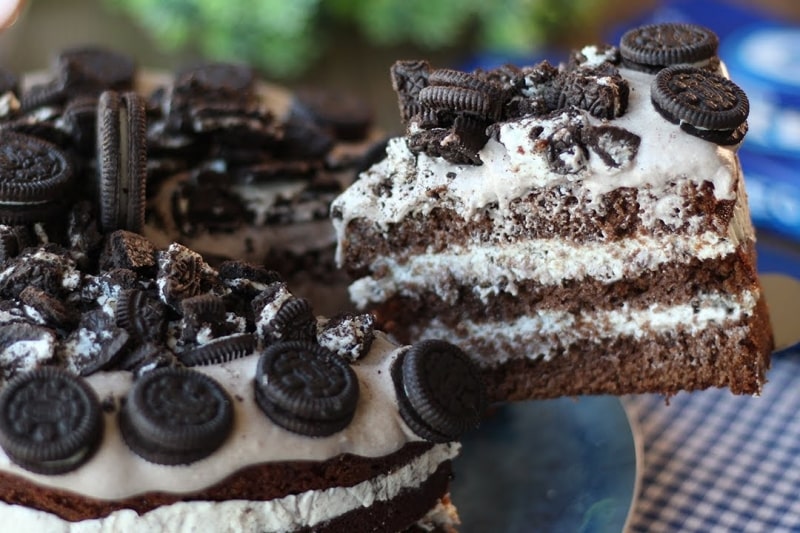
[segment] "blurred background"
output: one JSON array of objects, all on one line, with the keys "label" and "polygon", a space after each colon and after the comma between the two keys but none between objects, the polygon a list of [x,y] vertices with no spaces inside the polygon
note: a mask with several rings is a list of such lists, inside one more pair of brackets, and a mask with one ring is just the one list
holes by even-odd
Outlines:
[{"label": "blurred background", "polygon": [[59,49],[78,44],[102,44],[133,56],[142,67],[170,70],[205,58],[253,63],[266,78],[293,87],[320,85],[350,91],[363,97],[373,108],[378,125],[390,133],[400,133],[400,122],[387,71],[395,59],[428,58],[434,66],[489,67],[508,62],[524,64],[547,58],[554,62],[564,58],[568,49],[594,42],[616,43],[624,30],[638,24],[663,21],[697,22],[714,29],[722,39],[720,53],[733,79],[747,91],[751,101],[750,130],[740,154],[746,172],[753,216],[763,235],[791,243],[790,253],[800,249],[800,6],[798,0],[512,0],[186,0],[28,0],[16,23],[0,35],[0,64],[16,73],[46,69]]}]

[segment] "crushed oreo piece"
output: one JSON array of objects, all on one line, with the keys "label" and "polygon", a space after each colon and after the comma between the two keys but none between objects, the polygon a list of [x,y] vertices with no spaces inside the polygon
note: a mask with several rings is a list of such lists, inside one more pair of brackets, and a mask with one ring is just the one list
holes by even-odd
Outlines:
[{"label": "crushed oreo piece", "polygon": [[166,325],[166,310],[162,302],[141,290],[133,289],[124,289],[119,292],[116,310],[116,324],[125,329],[138,343],[151,342],[160,342],[164,337]]},{"label": "crushed oreo piece", "polygon": [[346,313],[318,323],[316,339],[319,344],[349,361],[354,362],[367,354],[369,351],[375,336],[375,319],[373,315],[368,313],[360,314],[354,314]]},{"label": "crushed oreo piece", "polygon": [[129,347],[131,340],[131,335],[123,328],[117,326],[112,316],[107,313],[101,307],[82,313],[78,326],[60,343],[58,349],[59,358],[66,363],[66,368],[75,374],[82,375],[88,375],[101,369],[113,367],[116,361]]},{"label": "crushed oreo piece", "polygon": [[74,308],[68,306],[60,300],[33,286],[28,286],[20,292],[19,299],[27,306],[33,309],[46,325],[56,328],[64,329],[68,329],[77,324],[79,320],[79,316]]},{"label": "crushed oreo piece", "polygon": [[617,71],[613,66],[604,70],[597,68],[583,68],[574,70],[567,73],[560,79],[558,84],[560,90],[558,108],[566,108],[572,106],[588,111],[591,115],[601,119],[613,119],[624,114],[627,108],[629,89],[628,83]]},{"label": "crushed oreo piece", "polygon": [[251,303],[256,322],[256,332],[265,344],[288,340],[309,340],[315,338],[316,330],[316,318],[313,313],[310,303],[306,299],[293,296],[287,289],[285,284],[279,282],[271,285],[254,299]]},{"label": "crushed oreo piece", "polygon": [[555,123],[546,139],[547,143],[546,157],[551,170],[560,174],[575,174],[587,167],[589,154],[582,140],[585,122],[580,115],[566,113]]},{"label": "crushed oreo piece", "polygon": [[116,230],[106,236],[105,245],[100,256],[100,268],[104,270],[111,270],[115,268],[122,268],[142,272],[152,273],[156,266],[156,248],[152,242],[140,234],[124,230]]},{"label": "crushed oreo piece", "polygon": [[614,168],[624,168],[630,164],[637,155],[641,140],[639,136],[625,129],[608,125],[604,125],[589,128],[583,132],[583,137],[587,146],[602,159],[605,164]]},{"label": "crushed oreo piece", "polygon": [[301,116],[318,125],[338,139],[348,141],[357,141],[366,138],[373,119],[373,113],[365,101],[352,94],[328,89],[310,88],[296,90],[290,113]]},{"label": "crushed oreo piece", "polygon": [[164,251],[158,253],[158,268],[157,281],[161,300],[180,314],[182,300],[207,291],[215,292],[219,287],[219,281],[216,277],[216,273],[207,265],[199,254],[180,244],[173,243]]},{"label": "crushed oreo piece", "polygon": [[396,61],[392,66],[390,71],[393,90],[397,93],[400,113],[403,124],[408,124],[412,118],[420,113],[422,109],[418,99],[420,91],[428,85],[428,78],[432,68],[427,61],[412,60]]},{"label": "crushed oreo piece", "polygon": [[55,354],[58,339],[56,333],[53,329],[24,321],[20,310],[19,319],[12,322],[2,323],[0,327],[0,384],[5,382],[24,372],[33,370],[43,365],[52,364]]}]

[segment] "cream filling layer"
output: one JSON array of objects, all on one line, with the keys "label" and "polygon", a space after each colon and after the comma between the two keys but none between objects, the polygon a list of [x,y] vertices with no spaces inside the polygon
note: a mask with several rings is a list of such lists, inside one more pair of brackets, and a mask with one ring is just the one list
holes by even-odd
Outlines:
[{"label": "cream filling layer", "polygon": [[651,271],[666,263],[687,263],[693,259],[707,260],[723,257],[734,252],[739,238],[724,238],[713,232],[706,232],[699,235],[676,235],[666,239],[657,237],[641,236],[608,243],[601,242],[577,244],[559,239],[537,239],[507,244],[472,244],[450,248],[446,251],[411,256],[401,263],[390,257],[379,258],[371,266],[372,272],[382,272],[381,277],[365,277],[355,281],[349,288],[351,299],[359,308],[366,308],[369,303],[382,302],[396,294],[415,294],[421,291],[434,291],[444,302],[455,303],[459,286],[471,285],[484,301],[490,296],[504,291],[516,296],[518,282],[530,280],[547,285],[557,284],[564,280],[594,279],[609,283],[647,271]]},{"label": "cream filling layer", "polygon": [[70,522],[52,514],[26,507],[0,503],[0,514],[6,524],[13,524],[20,531],[45,531],[53,533],[109,533],[123,531],[127,533],[149,533],[154,531],[187,532],[207,531],[236,533],[244,531],[280,532],[315,526],[349,512],[395,498],[404,490],[417,488],[434,473],[441,464],[454,458],[461,447],[456,442],[437,445],[394,472],[378,476],[350,487],[338,487],[321,490],[313,490],[268,501],[233,500],[222,502],[182,502],[160,507],[140,516],[133,510],[118,510],[104,518]]},{"label": "cream filling layer", "polygon": [[695,334],[713,325],[734,325],[753,313],[759,297],[758,291],[745,291],[737,295],[719,294],[714,293],[699,295],[689,303],[670,306],[655,304],[644,310],[631,308],[626,304],[615,310],[575,314],[564,311],[540,311],[535,314],[500,323],[494,321],[484,322],[462,320],[456,328],[448,328],[437,319],[416,329],[414,335],[429,338],[439,338],[462,345],[478,338],[480,343],[497,347],[488,358],[483,355],[480,361],[484,366],[504,362],[512,358],[505,347],[523,342],[532,350],[517,356],[535,360],[539,359],[550,360],[557,350],[583,340],[600,340],[622,336],[642,340],[657,334],[667,334],[681,328],[691,334]]},{"label": "cream filling layer", "polygon": [[[243,468],[261,463],[299,460],[322,461],[347,453],[368,457],[380,457],[398,451],[408,442],[421,440],[404,423],[397,409],[396,393],[390,375],[390,367],[401,349],[377,331],[369,354],[351,365],[359,379],[359,398],[353,421],[343,430],[325,438],[312,438],[287,431],[275,424],[261,412],[254,400],[253,380],[259,355],[252,355],[221,364],[195,368],[220,382],[233,399],[234,421],[232,433],[219,449],[206,458],[188,465],[169,466],[150,463],[133,453],[125,444],[118,428],[117,412],[105,413],[105,431],[100,447],[87,463],[74,471],[61,475],[48,476],[32,473],[18,466],[0,448],[0,471],[27,479],[42,486],[66,490],[94,498],[107,500],[124,498],[151,491],[159,491],[182,494],[207,488]],[[99,372],[86,378],[101,400],[110,398],[117,407],[132,385],[131,372]]]}]

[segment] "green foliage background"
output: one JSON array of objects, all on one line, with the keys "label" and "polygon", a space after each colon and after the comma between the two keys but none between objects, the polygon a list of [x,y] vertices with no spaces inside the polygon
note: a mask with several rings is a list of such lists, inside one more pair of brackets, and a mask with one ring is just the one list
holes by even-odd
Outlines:
[{"label": "green foliage background", "polygon": [[413,44],[422,48],[436,49],[466,42],[481,50],[524,53],[569,28],[581,26],[592,17],[602,0],[190,0],[105,0],[109,4],[130,13],[168,49],[193,48],[208,58],[244,60],[259,66],[272,76],[284,78],[302,74],[327,46],[335,46],[336,32],[359,31],[369,43],[379,45]]}]

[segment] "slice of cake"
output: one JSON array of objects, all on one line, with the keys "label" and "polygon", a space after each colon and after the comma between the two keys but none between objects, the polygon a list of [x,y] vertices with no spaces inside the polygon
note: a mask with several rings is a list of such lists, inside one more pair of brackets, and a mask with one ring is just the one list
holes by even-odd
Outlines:
[{"label": "slice of cake", "polygon": [[354,278],[349,294],[360,309],[374,309],[381,323],[405,343],[433,336],[447,339],[474,355],[483,369],[493,398],[510,400],[599,393],[674,392],[726,386],[736,393],[756,394],[762,389],[773,343],[768,317],[756,272],[755,243],[737,150],[746,131],[747,97],[727,76],[716,55],[717,37],[706,28],[669,24],[632,29],[617,46],[586,47],[557,69],[546,62],[523,68],[509,66],[472,73],[432,68],[424,61],[400,61],[391,70],[408,134],[390,141],[387,158],[370,169],[331,205],[338,236],[337,260]]}]

